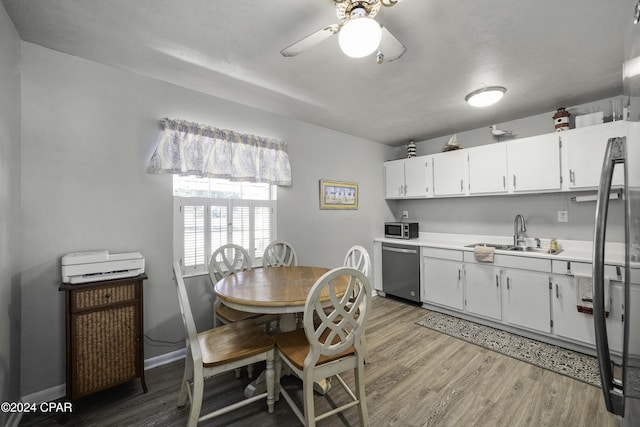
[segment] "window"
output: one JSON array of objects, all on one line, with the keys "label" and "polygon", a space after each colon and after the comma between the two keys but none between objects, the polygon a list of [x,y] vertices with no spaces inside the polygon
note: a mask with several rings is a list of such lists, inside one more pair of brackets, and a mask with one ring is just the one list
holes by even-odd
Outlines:
[{"label": "window", "polygon": [[179,261],[185,274],[196,274],[208,272],[208,261],[213,251],[223,245],[230,243],[238,244],[246,249],[252,258],[253,265],[261,265],[263,252],[267,245],[276,238],[276,186],[260,183],[234,182],[226,180],[189,177],[174,175],[173,185],[174,205],[174,255]]}]

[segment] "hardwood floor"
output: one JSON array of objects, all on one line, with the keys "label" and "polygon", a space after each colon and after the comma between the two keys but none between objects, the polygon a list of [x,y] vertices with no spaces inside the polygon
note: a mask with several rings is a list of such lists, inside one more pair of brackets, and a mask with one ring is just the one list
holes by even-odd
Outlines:
[{"label": "hardwood floor", "polygon": [[[616,426],[615,417],[606,412],[600,389],[414,324],[428,314],[424,309],[388,298],[376,297],[367,330],[369,362],[366,371],[368,413],[371,426]],[[189,407],[175,408],[183,366],[181,361],[147,371],[146,376],[149,393],[142,394],[139,380],[75,401],[73,411],[66,420],[66,426],[184,426]],[[201,424],[221,426],[294,426],[300,423],[282,398],[272,415],[266,412],[266,402],[260,401],[242,409]],[[208,411],[229,401],[238,399],[249,380],[244,376],[237,381],[232,372],[208,383],[203,410]],[[333,416],[320,422],[318,426],[358,426],[357,410],[353,408],[338,416]],[[346,396],[337,383],[326,397],[316,396],[316,408],[325,409],[345,401]],[[22,418],[21,426],[58,425],[58,420],[55,415],[28,414]],[[299,380],[287,376],[282,383],[294,395],[299,388]],[[352,385],[352,377],[343,377]]]}]

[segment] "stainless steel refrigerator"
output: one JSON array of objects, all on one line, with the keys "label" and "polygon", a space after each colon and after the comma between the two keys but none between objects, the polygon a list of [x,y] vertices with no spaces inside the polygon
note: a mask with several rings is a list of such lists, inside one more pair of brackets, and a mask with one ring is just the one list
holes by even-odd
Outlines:
[{"label": "stainless steel refrigerator", "polygon": [[[635,279],[640,272],[640,180],[637,172],[640,168],[640,134],[637,130],[639,123],[629,123],[629,132],[625,135],[612,135],[607,144],[601,176],[596,209],[593,254],[593,273],[594,323],[598,358],[604,398],[608,411],[617,415],[620,426],[640,426],[640,287]],[[624,261],[621,277],[623,286],[622,327],[622,353],[610,351],[610,341],[613,337],[608,335],[616,332],[606,329],[604,260],[609,201],[613,171],[621,167],[624,175],[623,200],[624,208],[620,218],[609,218],[609,224],[614,227],[623,222],[624,246]],[[625,119],[634,122],[640,121],[640,0],[624,0],[623,4],[628,5],[628,16],[625,20],[623,79],[624,98],[629,114]]]}]

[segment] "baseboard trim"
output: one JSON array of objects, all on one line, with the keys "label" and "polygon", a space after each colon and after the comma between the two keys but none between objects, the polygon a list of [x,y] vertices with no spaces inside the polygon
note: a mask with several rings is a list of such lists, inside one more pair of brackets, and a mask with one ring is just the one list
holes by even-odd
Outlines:
[{"label": "baseboard trim", "polygon": [[144,371],[151,369],[168,364],[186,357],[186,348],[181,349],[177,350],[147,359],[145,360],[144,365]]},{"label": "baseboard trim", "polygon": [[[66,394],[66,384],[62,384],[46,389],[42,390],[26,395],[21,398],[21,401],[27,403],[37,403],[54,401],[58,399],[63,398]],[[172,352],[167,353],[144,360],[144,370],[146,371],[182,359],[186,358],[186,349],[183,348]],[[21,415],[13,417],[17,414],[12,414],[6,427],[18,427],[21,417]]]},{"label": "baseboard trim", "polygon": [[5,427],[18,427],[22,418],[23,413],[21,412],[14,412],[16,413],[11,413],[5,425]]},{"label": "baseboard trim", "polygon": [[66,387],[65,383],[60,385],[56,386],[36,392],[23,396],[21,400],[26,403],[35,403],[50,402],[65,396],[66,392]]}]

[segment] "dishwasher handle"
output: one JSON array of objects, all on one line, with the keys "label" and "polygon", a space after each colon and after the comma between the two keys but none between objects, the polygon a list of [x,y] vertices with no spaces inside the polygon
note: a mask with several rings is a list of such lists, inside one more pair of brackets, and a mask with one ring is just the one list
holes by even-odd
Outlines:
[{"label": "dishwasher handle", "polygon": [[410,254],[415,254],[417,253],[417,249],[407,249],[392,247],[386,246],[382,246],[382,250],[384,251],[388,251],[392,252]]}]

